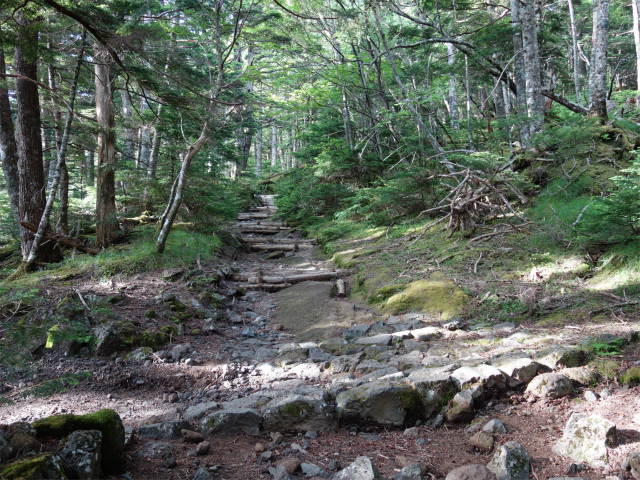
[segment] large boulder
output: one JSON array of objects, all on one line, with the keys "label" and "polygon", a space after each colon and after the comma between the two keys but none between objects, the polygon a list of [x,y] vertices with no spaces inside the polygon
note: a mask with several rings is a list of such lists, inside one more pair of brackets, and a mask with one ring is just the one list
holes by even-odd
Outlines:
[{"label": "large boulder", "polygon": [[223,434],[243,434],[254,435],[258,434],[262,425],[262,417],[257,410],[250,408],[230,408],[215,412],[205,417],[201,423],[202,435]]},{"label": "large boulder", "polygon": [[5,467],[0,467],[0,478],[7,480],[38,480],[42,479],[55,480],[67,480],[66,476],[59,458],[51,453],[47,453],[38,456],[22,458]]},{"label": "large boulder", "polygon": [[529,382],[537,375],[539,370],[548,368],[528,358],[510,358],[506,357],[492,362],[491,365],[506,374],[508,378],[508,386],[513,387]]},{"label": "large boulder", "polygon": [[124,345],[130,345],[134,343],[135,337],[135,326],[130,322],[113,322],[106,325],[102,325],[94,329],[92,333],[96,338],[96,343],[95,356],[108,356],[116,352]]},{"label": "large boulder", "polygon": [[338,412],[341,419],[356,421],[371,421],[382,425],[395,426],[401,426],[404,422],[406,415],[418,411],[419,401],[414,390],[404,382],[380,380],[365,384],[340,393],[335,400]]},{"label": "large boulder", "polygon": [[331,480],[385,480],[378,468],[373,464],[369,458],[365,456],[359,457],[351,464],[344,469],[333,476]]},{"label": "large boulder", "polygon": [[6,437],[4,430],[0,430],[0,464],[6,462],[12,455],[14,451],[14,448]]},{"label": "large boulder", "polygon": [[472,464],[459,467],[449,472],[445,480],[496,480],[496,475],[483,465]]},{"label": "large boulder", "polygon": [[305,431],[313,430],[316,431],[322,431],[335,430],[337,427],[337,420],[334,414],[334,408],[326,403],[323,399],[294,394],[279,398],[275,398],[264,406],[262,410],[264,428],[270,431],[290,430]]},{"label": "large boulder", "polygon": [[78,430],[69,435],[61,444],[59,452],[60,459],[68,476],[71,478],[83,480],[89,480],[100,478],[101,449],[102,445],[102,432],[98,430]]},{"label": "large boulder", "polygon": [[38,420],[32,424],[36,429],[38,437],[45,438],[61,439],[78,430],[99,430],[102,434],[102,457],[100,466],[103,473],[108,474],[116,474],[122,472],[124,468],[124,459],[123,454],[124,450],[125,434],[121,419],[117,412],[109,409],[104,409],[93,413],[84,415],[57,415]]},{"label": "large boulder", "polygon": [[188,407],[184,410],[182,418],[187,421],[198,420],[200,419],[210,412],[219,408],[218,403],[212,401],[210,402],[205,402],[192,406]]},{"label": "large boulder", "polygon": [[451,377],[451,372],[460,366],[454,365],[436,368],[422,368],[411,372],[405,381],[415,390],[420,406],[420,413],[427,419],[439,411],[442,407],[443,403],[453,398],[456,392],[456,388]]},{"label": "large boulder", "polygon": [[558,373],[547,373],[538,376],[531,381],[528,386],[525,393],[537,397],[555,399],[570,395],[573,389],[573,382],[567,377]]},{"label": "large boulder", "polygon": [[496,451],[493,458],[486,467],[495,474],[498,480],[528,480],[530,467],[529,462],[529,455],[525,448],[520,443],[513,441],[509,441],[499,447]]},{"label": "large boulder", "polygon": [[138,429],[138,437],[145,439],[160,439],[173,440],[181,438],[183,429],[189,430],[193,430],[193,428],[188,421],[182,420],[184,421],[169,421],[141,426]]},{"label": "large boulder", "polygon": [[562,438],[552,448],[553,452],[559,455],[568,457],[577,462],[586,462],[595,467],[601,467],[607,464],[609,460],[607,449],[616,447],[618,442],[617,437],[617,430],[614,423],[597,415],[586,416],[582,414],[573,413],[570,417],[564,430]]},{"label": "large boulder", "polygon": [[587,353],[584,349],[574,346],[553,345],[538,351],[534,358],[535,361],[552,369],[556,369],[562,366],[567,367],[579,367],[585,365],[587,362]]}]

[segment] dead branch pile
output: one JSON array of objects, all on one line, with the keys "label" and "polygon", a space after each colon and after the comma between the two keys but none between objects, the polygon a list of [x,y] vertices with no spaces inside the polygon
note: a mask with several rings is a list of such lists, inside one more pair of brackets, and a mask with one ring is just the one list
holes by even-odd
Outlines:
[{"label": "dead branch pile", "polygon": [[516,210],[509,199],[515,197],[523,204],[527,204],[527,199],[512,183],[507,177],[499,172],[493,175],[486,172],[465,167],[448,161],[451,166],[465,169],[460,171],[432,175],[429,180],[439,180],[442,184],[450,187],[449,193],[439,201],[437,205],[421,212],[419,217],[423,215],[438,216],[437,220],[427,225],[416,241],[420,239],[430,228],[448,220],[447,228],[451,231],[449,236],[460,230],[465,236],[472,236],[480,225],[492,220],[500,218],[506,222],[490,233],[481,235],[470,241],[474,241],[502,234],[512,230],[521,231],[523,227],[529,224]]}]

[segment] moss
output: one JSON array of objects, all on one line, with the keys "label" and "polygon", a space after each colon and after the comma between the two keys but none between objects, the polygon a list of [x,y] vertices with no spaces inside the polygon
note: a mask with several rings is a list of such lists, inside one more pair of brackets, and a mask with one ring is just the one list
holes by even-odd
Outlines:
[{"label": "moss", "polygon": [[390,297],[383,308],[385,312],[397,314],[409,311],[419,311],[440,314],[442,320],[446,320],[459,315],[467,304],[467,295],[452,282],[443,275],[435,272],[428,280],[421,280],[410,283],[405,290]]},{"label": "moss", "polygon": [[160,331],[166,335],[167,336],[178,336],[178,327],[174,325],[166,325],[162,327],[161,327]]},{"label": "moss", "polygon": [[379,289],[374,292],[370,300],[375,303],[380,302],[384,302],[394,295],[401,291],[406,285],[387,285]]},{"label": "moss", "polygon": [[197,336],[201,334],[201,330],[196,328],[196,329],[191,330],[190,335],[195,336]]},{"label": "moss", "polygon": [[73,414],[51,416],[31,423],[36,429],[38,437],[60,439],[65,437],[77,430],[100,430],[103,435],[101,469],[108,474],[116,474],[122,472],[124,468],[124,459],[123,455],[125,434],[121,419],[117,412],[110,409],[104,409],[87,415],[71,415]]},{"label": "moss", "polygon": [[174,300],[167,303],[170,311],[175,312],[184,312],[186,309],[186,305],[181,302],[177,300]]},{"label": "moss", "polygon": [[159,347],[167,343],[169,339],[166,333],[162,332],[151,332],[147,330],[141,333],[139,340],[139,344],[145,347],[149,347],[155,350]]},{"label": "moss", "polygon": [[157,313],[152,309],[150,309],[145,312],[144,317],[150,319],[157,318]]},{"label": "moss", "polygon": [[628,370],[625,373],[621,378],[621,382],[625,385],[634,386],[640,383],[640,367],[633,367]]},{"label": "moss", "polygon": [[13,479],[23,479],[27,480],[44,479],[67,479],[57,457],[50,453],[39,455],[39,456],[20,459],[0,471],[0,478],[8,480]]}]

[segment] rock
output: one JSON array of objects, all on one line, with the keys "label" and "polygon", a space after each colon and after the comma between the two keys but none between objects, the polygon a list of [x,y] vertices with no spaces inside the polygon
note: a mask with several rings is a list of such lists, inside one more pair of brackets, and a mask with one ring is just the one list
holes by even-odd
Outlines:
[{"label": "rock", "polygon": [[567,368],[559,370],[557,373],[563,374],[577,384],[588,387],[592,387],[596,385],[600,380],[601,376],[598,371],[588,367],[576,367],[574,368]]},{"label": "rock", "polygon": [[640,452],[633,452],[629,454],[627,459],[623,465],[623,469],[631,472],[632,476],[637,480],[640,480]]},{"label": "rock", "polygon": [[133,326],[130,322],[114,322],[96,328],[91,332],[96,338],[95,356],[109,356],[116,352],[121,346],[124,341],[134,342],[135,336],[135,330]]},{"label": "rock", "polygon": [[[601,398],[606,399],[612,396],[613,395],[613,391],[611,389],[605,388],[600,393]],[[635,423],[640,423],[640,416],[639,416],[638,421]],[[638,413],[637,416],[639,415]]]},{"label": "rock", "polygon": [[[173,268],[171,269],[165,269],[162,274],[162,276],[163,280],[168,281],[174,281],[176,280],[186,272],[183,268]],[[174,298],[175,300],[175,295]]]},{"label": "rock", "polygon": [[242,331],[242,336],[249,337],[247,338],[251,338],[255,337],[255,330],[252,328],[254,327],[248,327]]},{"label": "rock", "polygon": [[477,448],[481,450],[489,451],[494,448],[495,440],[494,436],[490,433],[483,431],[476,432],[470,439],[469,444],[473,447]]},{"label": "rock", "polygon": [[464,330],[468,329],[468,323],[464,322],[464,320],[458,318],[442,325],[442,329],[443,328],[449,331]]},{"label": "rock", "polygon": [[199,443],[205,440],[202,434],[191,430],[183,429],[181,431],[182,436],[187,443]]},{"label": "rock", "polygon": [[354,462],[338,473],[333,476],[331,480],[384,480],[384,478],[376,466],[371,461],[368,457],[362,456],[357,458]]},{"label": "rock", "polygon": [[445,480],[496,480],[496,475],[483,465],[472,464],[456,468],[448,473]]},{"label": "rock", "polygon": [[473,403],[468,399],[463,399],[459,397],[459,401],[457,402],[454,401],[452,407],[448,409],[445,416],[448,423],[464,423],[469,421],[473,418],[474,414]]},{"label": "rock", "polygon": [[282,443],[285,439],[284,435],[282,433],[278,432],[274,432],[271,436],[272,442],[276,445],[278,445]]},{"label": "rock", "polygon": [[288,395],[282,398],[276,398],[265,405],[262,409],[263,421],[265,429],[270,430],[291,430],[304,431],[309,430],[324,431],[335,430],[337,427],[337,420],[333,413],[333,407],[327,404],[323,399],[319,398],[308,397],[300,395]]},{"label": "rock", "polygon": [[537,352],[534,358],[534,360],[548,367],[553,370],[562,366],[567,367],[580,367],[587,363],[587,352],[580,348],[575,346],[571,346],[553,345]]},{"label": "rock", "polygon": [[534,397],[555,399],[570,395],[573,389],[573,385],[570,379],[561,374],[555,373],[547,373],[538,376],[531,381],[527,387],[525,393],[534,396]]},{"label": "rock", "polygon": [[494,325],[492,327],[494,331],[510,332],[516,329],[516,325],[514,323],[510,322],[505,322]]},{"label": "rock", "polygon": [[326,479],[331,478],[331,474],[319,467],[315,465],[303,462],[301,465],[301,471],[305,474],[306,478],[324,478]]},{"label": "rock", "polygon": [[288,457],[277,461],[274,464],[275,467],[283,466],[288,474],[294,474],[299,470],[301,466],[301,462],[298,458],[292,457]]},{"label": "rock", "polygon": [[100,478],[100,471],[102,440],[102,432],[98,430],[78,430],[69,435],[61,444],[59,452],[59,456],[66,472],[71,478],[85,480],[91,480],[96,478]]},{"label": "rock", "polygon": [[351,340],[362,337],[366,336],[371,328],[372,324],[361,324],[350,327],[343,332],[343,337],[347,340]]},{"label": "rock", "polygon": [[281,465],[277,467],[270,467],[269,472],[273,476],[273,480],[297,480],[297,477],[288,474],[284,465]]},{"label": "rock", "polygon": [[26,433],[18,432],[11,437],[9,441],[12,448],[16,451],[16,455],[23,455],[28,453],[39,452],[42,446],[38,440],[32,436]]},{"label": "rock", "polygon": [[35,428],[29,423],[25,422],[17,422],[10,424],[7,428],[6,433],[6,437],[10,439],[12,437],[18,433],[24,433],[33,437],[37,436],[37,432]]},{"label": "rock", "polygon": [[123,358],[124,361],[138,361],[143,362],[153,353],[153,349],[149,347],[140,347],[124,355]]},{"label": "rock", "polygon": [[214,480],[214,476],[208,471],[203,467],[200,467],[195,473],[191,480]]},{"label": "rock", "polygon": [[404,430],[404,435],[407,436],[411,436],[415,437],[419,436],[419,429],[416,427],[411,427]]},{"label": "rock", "polygon": [[115,411],[108,409],[104,409],[87,415],[58,415],[45,418],[32,423],[37,431],[38,437],[60,439],[65,437],[77,430],[98,430],[102,432],[102,449],[101,470],[103,474],[118,474],[124,469],[124,460],[123,456],[125,435],[121,419]]},{"label": "rock", "polygon": [[339,394],[336,399],[336,407],[341,420],[358,422],[367,421],[372,421],[381,425],[398,426],[402,425],[408,413],[413,412],[419,404],[414,390],[404,382],[379,380],[347,390]]},{"label": "rock", "polygon": [[197,455],[206,455],[209,451],[211,447],[211,445],[208,441],[205,441],[201,442],[197,445],[196,450]]},{"label": "rock", "polygon": [[374,345],[387,346],[391,344],[393,337],[391,334],[380,334],[369,337],[360,337],[354,342],[359,345]]},{"label": "rock", "polygon": [[506,433],[507,429],[501,421],[497,419],[492,419],[483,426],[482,429],[484,432],[495,433]]},{"label": "rock", "polygon": [[6,466],[0,466],[0,478],[7,480],[43,479],[58,480],[65,480],[68,478],[58,457],[50,453],[48,453],[32,457],[22,458]]},{"label": "rock", "polygon": [[528,480],[530,467],[529,462],[529,454],[520,443],[513,441],[509,441],[499,447],[496,451],[493,458],[486,467],[495,474],[498,480]]},{"label": "rock", "polygon": [[13,455],[14,449],[13,447],[7,438],[4,430],[0,430],[0,464],[4,463]]},{"label": "rock", "polygon": [[170,443],[162,442],[152,442],[154,441],[145,443],[142,449],[137,452],[137,456],[141,458],[164,459],[168,458],[173,456],[173,447]]},{"label": "rock", "polygon": [[202,403],[186,408],[182,416],[185,421],[199,420],[212,410],[219,408],[218,403],[211,401],[213,402],[206,402]]},{"label": "rock", "polygon": [[585,400],[589,402],[593,402],[597,401],[600,397],[599,395],[591,390],[588,390],[584,392],[584,396]]},{"label": "rock", "polygon": [[441,410],[443,400],[452,398],[455,394],[456,390],[451,377],[450,372],[458,368],[460,365],[452,365],[448,366],[435,368],[421,368],[410,373],[405,382],[412,387],[417,395],[421,408],[421,413],[425,418],[429,418]]},{"label": "rock", "polygon": [[166,468],[173,468],[177,466],[177,462],[175,457],[168,457],[163,463],[163,467]]},{"label": "rock", "polygon": [[316,431],[310,430],[306,432],[305,433],[305,437],[313,439],[315,439],[318,437],[318,433]]},{"label": "rock", "polygon": [[609,460],[607,449],[617,447],[617,431],[614,423],[597,415],[592,415],[588,417],[574,413],[570,417],[564,430],[562,438],[552,448],[553,452],[559,455],[569,457],[576,462],[586,462],[595,467],[605,466]]},{"label": "rock", "polygon": [[234,324],[239,324],[243,322],[242,316],[238,313],[232,310],[228,312],[227,317],[229,321],[230,322]]},{"label": "rock", "polygon": [[260,458],[260,462],[267,462],[273,459],[273,452],[269,450],[266,451],[262,452],[259,458]]},{"label": "rock", "polygon": [[547,368],[529,358],[503,358],[492,362],[491,365],[506,374],[508,378],[507,382],[509,387],[514,387],[524,383],[529,383],[538,373],[541,368]]},{"label": "rock", "polygon": [[184,430],[192,430],[193,427],[186,421],[166,421],[164,422],[141,426],[138,429],[138,437],[145,439],[162,439],[173,440],[178,439],[184,436],[182,432]]},{"label": "rock", "polygon": [[437,415],[433,420],[431,423],[431,427],[434,429],[436,429],[443,425],[444,423],[444,416],[442,415]]},{"label": "rock", "polygon": [[417,340],[422,341],[428,341],[439,338],[443,337],[443,332],[436,327],[426,327],[417,329],[411,331],[412,336]]},{"label": "rock", "polygon": [[262,417],[257,410],[250,408],[231,408],[212,413],[207,416],[201,421],[202,431],[203,435],[211,435],[219,433],[224,433],[225,435],[242,434],[255,435],[259,433],[262,423]]},{"label": "rock", "polygon": [[423,480],[424,478],[422,473],[422,469],[420,464],[416,464],[402,468],[401,472],[394,476],[392,480]]}]

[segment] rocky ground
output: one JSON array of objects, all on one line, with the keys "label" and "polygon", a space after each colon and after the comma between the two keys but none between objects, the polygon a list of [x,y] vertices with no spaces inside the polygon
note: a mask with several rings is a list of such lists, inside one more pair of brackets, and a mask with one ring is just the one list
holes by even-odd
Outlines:
[{"label": "rocky ground", "polygon": [[[0,422],[7,425],[64,413],[85,414],[109,407],[119,414],[127,430],[126,473],[117,478],[234,479],[257,478],[381,478],[416,479],[507,478],[640,478],[640,471],[626,467],[631,453],[640,451],[640,396],[630,373],[628,385],[620,384],[607,369],[627,370],[640,364],[638,318],[618,318],[607,324],[584,324],[556,329],[506,323],[476,329],[468,320],[438,321],[431,315],[380,316],[340,296],[338,279],[350,283],[349,271],[334,271],[306,245],[278,259],[265,260],[269,253],[245,253],[217,264],[96,283],[74,278],[71,287],[52,285],[48,294],[57,309],[72,308],[71,314],[86,322],[107,303],[115,318],[95,331],[99,339],[94,357],[82,345],[60,344],[50,350],[34,348],[40,364],[34,377],[14,375],[3,380],[0,394],[15,403],[0,405]],[[45,380],[91,371],[91,376],[64,392],[38,398],[34,388]],[[122,350],[122,343],[131,335],[149,346]],[[489,466],[492,473],[479,469],[464,473],[455,469],[472,464]],[[45,439],[37,448],[47,451],[60,447]],[[296,235],[285,229],[285,239]]]}]

